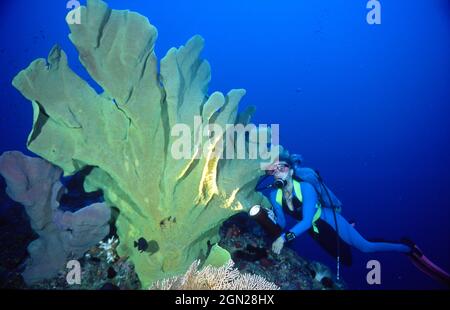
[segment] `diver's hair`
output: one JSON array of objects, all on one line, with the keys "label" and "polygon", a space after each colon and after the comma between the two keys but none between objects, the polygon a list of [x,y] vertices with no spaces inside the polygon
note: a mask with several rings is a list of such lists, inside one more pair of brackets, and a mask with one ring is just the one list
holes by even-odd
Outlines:
[{"label": "diver's hair", "polygon": [[291,161],[291,157],[289,151],[287,149],[283,149],[280,153],[278,159],[280,161],[286,162],[290,167],[293,167],[293,162]]}]

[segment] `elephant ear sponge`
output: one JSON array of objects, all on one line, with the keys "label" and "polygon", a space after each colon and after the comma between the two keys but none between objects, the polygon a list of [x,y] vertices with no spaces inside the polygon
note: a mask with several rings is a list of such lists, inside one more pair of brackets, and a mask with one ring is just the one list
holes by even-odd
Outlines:
[{"label": "elephant ear sponge", "polygon": [[[70,39],[79,52],[79,59],[90,75],[104,91],[99,94],[69,68],[66,55],[58,46],[53,48],[47,59],[38,59],[16,76],[12,84],[33,104],[34,120],[27,146],[30,150],[63,169],[65,175],[72,175],[87,165],[94,168],[84,183],[87,190],[103,190],[106,201],[121,210],[116,223],[120,240],[119,255],[131,257],[143,286],[147,286],[154,281],[185,272],[194,260],[207,254],[207,241],[217,242],[219,228],[222,222],[234,213],[257,203],[267,203],[261,195],[253,190],[260,173],[260,160],[242,159],[229,160],[220,158],[213,150],[224,137],[191,138],[192,149],[198,151],[191,158],[177,159],[172,156],[171,149],[176,137],[172,137],[171,130],[177,124],[184,124],[194,129],[194,117],[200,120],[202,126],[212,124],[225,128],[226,124],[247,123],[253,110],[248,110],[238,115],[238,103],[245,93],[243,89],[230,91],[227,95],[217,92],[207,95],[210,78],[210,65],[199,57],[204,45],[202,37],[195,36],[182,47],[170,49],[159,65],[154,52],[157,30],[146,18],[134,12],[113,10],[100,0],[87,0],[87,6],[78,8],[82,23],[70,25]],[[142,239],[156,246],[157,252],[140,251],[134,242]],[[198,152],[207,149],[201,157]],[[246,140],[248,144],[258,142]]]}]

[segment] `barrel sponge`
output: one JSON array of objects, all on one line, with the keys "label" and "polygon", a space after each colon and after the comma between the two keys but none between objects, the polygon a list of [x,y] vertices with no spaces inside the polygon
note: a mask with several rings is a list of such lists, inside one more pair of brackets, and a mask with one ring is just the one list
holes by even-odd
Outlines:
[{"label": "barrel sponge", "polygon": [[65,211],[59,208],[59,198],[66,190],[60,181],[61,169],[40,158],[29,157],[19,152],[4,152],[0,157],[0,176],[4,177],[7,185],[6,191],[10,198],[23,205],[28,216],[32,228],[39,237],[31,242],[28,246],[29,257],[26,262],[22,276],[28,286],[42,280],[51,278],[57,275],[59,271],[65,268],[68,261],[72,258],[79,258],[90,248],[107,236],[109,232],[109,222],[111,215],[110,208],[104,203],[97,203],[82,208],[75,212]]}]

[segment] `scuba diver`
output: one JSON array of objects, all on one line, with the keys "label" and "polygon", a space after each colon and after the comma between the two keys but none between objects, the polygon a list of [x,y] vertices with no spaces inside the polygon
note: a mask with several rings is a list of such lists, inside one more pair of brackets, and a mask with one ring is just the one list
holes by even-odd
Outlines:
[{"label": "scuba diver", "polygon": [[[353,223],[349,223],[340,213],[341,203],[337,198],[324,184],[318,172],[311,169],[300,167],[301,159],[300,155],[290,155],[287,150],[282,150],[276,162],[269,166],[266,177],[273,176],[274,180],[273,184],[266,186],[263,190],[269,190],[268,195],[273,208],[275,219],[271,219],[281,228],[278,235],[272,245],[272,252],[279,254],[286,243],[290,242],[303,233],[307,232],[331,255],[337,258],[337,277],[339,281],[339,268],[340,262],[346,265],[351,265],[351,246],[365,253],[378,252],[399,252],[408,255],[412,262],[422,271],[433,278],[450,286],[450,275],[431,262],[411,240],[404,238],[401,242],[370,241],[364,238],[355,228]],[[291,227],[286,227],[286,216],[293,218],[297,224]],[[258,188],[261,183],[261,179],[256,190],[262,190]]]}]

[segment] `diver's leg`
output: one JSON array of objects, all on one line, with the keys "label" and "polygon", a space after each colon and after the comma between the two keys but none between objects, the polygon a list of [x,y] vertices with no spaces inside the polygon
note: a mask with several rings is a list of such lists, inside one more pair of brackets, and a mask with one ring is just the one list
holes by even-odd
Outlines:
[{"label": "diver's leg", "polygon": [[[340,214],[336,214],[339,234],[341,238],[347,243],[357,248],[363,252],[374,252],[389,251],[402,252],[408,255],[417,268],[429,276],[445,284],[450,287],[450,274],[439,267],[427,258],[415,244],[411,241],[406,240],[401,243],[377,242],[371,242],[363,238],[356,229],[343,218]],[[329,209],[323,209],[321,219],[325,221],[335,229],[336,229],[334,219],[333,210]]]},{"label": "diver's leg", "polygon": [[[372,252],[387,252],[391,251],[398,252],[408,253],[412,250],[410,247],[404,244],[400,243],[378,242],[371,242],[362,237],[360,233],[338,213],[336,213],[336,217],[337,221],[339,236],[347,243],[363,252],[367,253]],[[325,207],[322,211],[322,218],[336,230],[336,226],[332,209],[325,209]]]}]

